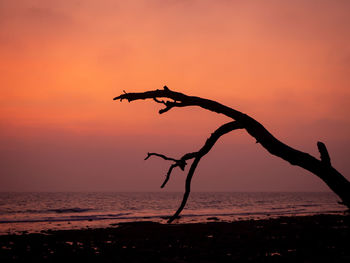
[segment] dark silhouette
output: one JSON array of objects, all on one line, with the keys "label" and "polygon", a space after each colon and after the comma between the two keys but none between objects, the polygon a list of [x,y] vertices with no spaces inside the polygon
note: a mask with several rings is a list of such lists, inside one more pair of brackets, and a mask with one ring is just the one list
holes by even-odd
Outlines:
[{"label": "dark silhouette", "polygon": [[[170,158],[164,155],[155,153],[148,153],[146,160],[153,155],[173,162],[169,169],[164,182],[161,187],[163,188],[169,179],[173,169],[177,167],[184,170],[188,160],[194,159],[191,165],[188,173],[186,179],[185,191],[181,205],[172,217],[167,221],[170,223],[177,218],[185,206],[190,193],[191,181],[197,166],[202,157],[208,153],[220,137],[225,134],[237,129],[245,129],[250,135],[256,139],[256,143],[260,143],[268,152],[289,162],[290,164],[299,166],[311,172],[316,175],[326,183],[332,191],[338,195],[344,205],[350,208],[350,182],[332,166],[328,152],[324,143],[318,141],[317,146],[320,153],[320,160],[304,152],[294,149],[278,140],[260,123],[251,117],[243,113],[214,101],[193,96],[189,96],[175,91],[171,91],[168,87],[164,86],[163,90],[156,90],[137,93],[125,93],[113,99],[118,100],[126,99],[130,102],[136,100],[152,99],[156,102],[164,105],[166,107],[158,111],[160,114],[164,113],[176,107],[198,106],[207,110],[226,115],[234,120],[223,125],[213,132],[199,151],[185,154],[179,159]],[[160,100],[160,98],[166,98],[171,100]]]}]

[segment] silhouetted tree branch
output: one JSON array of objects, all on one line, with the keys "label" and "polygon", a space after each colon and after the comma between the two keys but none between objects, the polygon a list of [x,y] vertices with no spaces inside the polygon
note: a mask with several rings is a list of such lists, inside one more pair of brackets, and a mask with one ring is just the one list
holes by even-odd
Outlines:
[{"label": "silhouetted tree branch", "polygon": [[220,127],[215,131],[211,135],[207,140],[203,147],[199,151],[185,154],[180,159],[176,159],[168,157],[162,154],[154,153],[148,153],[145,160],[152,156],[157,156],[165,160],[169,160],[174,162],[170,167],[166,175],[165,180],[161,186],[162,189],[168,181],[170,177],[172,170],[177,167],[184,171],[185,167],[187,164],[186,160],[195,159],[192,163],[186,178],[186,182],[185,191],[182,202],[180,206],[176,212],[168,221],[169,223],[176,219],[181,212],[185,206],[189,196],[191,187],[191,181],[196,168],[199,162],[204,155],[207,154],[221,136],[231,131],[242,128],[238,122],[234,121],[225,124]]},{"label": "silhouetted tree branch", "polygon": [[277,139],[261,124],[251,117],[241,112],[214,101],[194,96],[190,96],[170,90],[166,85],[162,90],[156,90],[137,93],[125,93],[113,99],[116,100],[127,100],[130,102],[137,100],[153,99],[156,103],[163,104],[165,107],[158,112],[161,114],[177,107],[198,106],[202,108],[216,113],[225,115],[234,120],[221,126],[209,137],[204,145],[198,152],[188,153],[179,159],[170,158],[164,155],[155,153],[148,153],[147,159],[152,156],[156,156],[173,162],[169,169],[164,182],[161,187],[164,187],[168,180],[173,169],[177,167],[184,170],[188,160],[193,159],[192,163],[186,178],[185,192],[180,206],[174,215],[170,218],[168,222],[172,222],[182,211],[187,201],[190,192],[191,180],[198,164],[202,157],[207,154],[221,136],[231,131],[238,129],[244,129],[259,143],[270,153],[287,161],[291,164],[299,166],[315,174],[327,184],[339,197],[344,205],[350,208],[350,182],[335,169],[332,167],[327,149],[324,143],[318,141],[317,146],[321,156],[320,160],[308,154],[293,148],[283,143]]}]

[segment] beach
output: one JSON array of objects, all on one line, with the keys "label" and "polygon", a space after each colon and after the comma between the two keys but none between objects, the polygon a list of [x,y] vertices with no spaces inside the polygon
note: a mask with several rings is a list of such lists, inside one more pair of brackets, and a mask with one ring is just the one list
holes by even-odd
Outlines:
[{"label": "beach", "polygon": [[61,262],[65,260],[84,262],[350,262],[350,219],[349,215],[344,213],[336,215],[327,214],[310,216],[296,216],[273,218],[262,220],[247,220],[231,222],[222,222],[217,218],[207,218],[207,222],[199,223],[187,223],[163,224],[151,221],[118,223],[106,228],[89,228],[77,230],[47,230],[40,233],[28,233],[4,235],[0,235],[0,262]]}]

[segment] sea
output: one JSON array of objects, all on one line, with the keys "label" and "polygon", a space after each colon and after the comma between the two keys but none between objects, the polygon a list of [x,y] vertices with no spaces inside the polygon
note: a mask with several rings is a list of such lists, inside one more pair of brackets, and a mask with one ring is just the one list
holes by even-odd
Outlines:
[{"label": "sea", "polygon": [[[152,221],[166,224],[167,219],[175,212],[182,200],[183,193],[177,192],[125,192],[121,193],[105,192],[64,192],[46,193],[42,192],[30,193],[1,193],[0,194],[0,235],[43,232],[54,230],[111,227],[116,227],[119,223],[135,221]],[[191,223],[217,221],[228,221],[264,219],[285,216],[310,215],[326,213],[343,213],[346,209],[343,205],[339,204],[337,196],[330,192],[311,193],[299,192],[192,192],[187,204],[180,218],[173,223]]]}]

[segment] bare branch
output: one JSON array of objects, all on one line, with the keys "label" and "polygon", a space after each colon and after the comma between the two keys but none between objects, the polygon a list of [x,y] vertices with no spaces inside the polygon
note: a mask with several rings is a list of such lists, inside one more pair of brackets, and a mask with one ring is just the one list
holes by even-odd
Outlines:
[{"label": "bare branch", "polygon": [[190,169],[186,178],[185,191],[183,198],[183,199],[180,206],[173,216],[168,220],[168,223],[170,223],[177,218],[185,206],[187,202],[191,189],[191,181],[197,166],[202,157],[208,153],[214,145],[219,138],[225,134],[230,132],[234,130],[244,128],[237,122],[235,121],[224,124],[215,131],[211,134],[211,135],[207,140],[204,145],[198,152],[190,154],[189,156],[195,156],[195,158],[192,164],[191,165]]},{"label": "bare branch", "polygon": [[158,100],[157,98],[153,98],[154,101],[161,104],[165,104],[165,101],[163,100]]},{"label": "bare branch", "polygon": [[148,159],[152,156],[157,156],[164,159],[164,160],[168,160],[176,162],[180,161],[179,160],[165,156],[166,155],[155,153],[147,153],[147,157],[143,160],[147,160]]},{"label": "bare branch", "polygon": [[[158,99],[161,98],[167,98],[173,100],[173,104],[167,105],[165,106],[173,107],[198,106],[208,110],[226,115],[235,119],[237,116],[237,120],[247,118],[248,116],[240,112],[214,101],[193,96],[188,96],[184,94],[177,92],[171,90],[165,86],[163,90],[156,90],[137,93],[125,93],[118,96],[112,100],[127,100],[130,102],[138,100],[152,99],[159,103],[166,104]],[[159,112],[164,113],[170,109]]]},{"label": "bare branch", "polygon": [[[163,187],[169,179],[172,170],[178,166],[184,170],[186,163],[179,162],[195,158],[193,162],[186,178],[186,190],[181,204],[178,210],[169,221],[170,222],[176,218],[182,210],[186,203],[189,195],[191,179],[200,160],[212,147],[220,136],[232,130],[239,128],[243,128],[263,147],[271,154],[281,158],[293,165],[299,166],[313,173],[323,180],[340,198],[346,206],[350,208],[350,182],[331,165],[329,154],[324,144],[319,142],[318,147],[321,154],[321,160],[320,160],[309,154],[295,149],[283,143],[276,138],[260,123],[251,117],[241,112],[226,106],[215,101],[193,96],[190,96],[171,90],[166,86],[161,90],[157,90],[135,93],[125,93],[113,99],[116,100],[128,100],[129,102],[137,100],[153,99],[154,101],[165,105],[165,108],[159,111],[160,114],[164,113],[175,107],[197,106],[216,113],[225,115],[235,121],[222,126],[212,134],[203,147],[197,152],[185,154],[182,158],[178,160],[168,158],[175,163],[170,167],[165,180]],[[160,98],[166,98],[172,101],[160,100]]]},{"label": "bare branch", "polygon": [[[183,172],[187,163],[186,162],[189,158],[186,159],[186,157],[191,157],[187,155],[186,155],[180,159],[176,159],[168,157],[162,154],[154,153],[148,153],[146,158],[145,159],[145,160],[149,159],[149,157],[153,156],[157,156],[165,160],[169,160],[174,162],[175,163],[171,165],[166,175],[166,177],[164,181],[161,186],[161,188],[165,188],[164,187],[170,178],[171,173],[174,168],[179,167]],[[193,158],[192,156],[191,158]]]},{"label": "bare branch", "polygon": [[169,102],[165,102],[165,105],[166,107],[160,110],[159,109],[159,114],[162,114],[168,111],[173,108],[176,104],[175,102],[171,102],[167,101]]},{"label": "bare branch", "polygon": [[185,194],[183,198],[183,201],[178,210],[176,215],[173,216],[171,220],[169,218],[169,222],[173,221],[183,209],[187,201],[190,191],[190,186],[192,177],[194,173],[196,167],[202,157],[207,154],[221,136],[231,131],[242,128],[238,122],[234,121],[225,124],[220,127],[214,132],[211,135],[207,140],[205,144],[198,152],[194,152],[185,154],[182,158],[178,160],[173,158],[168,157],[162,154],[154,153],[148,153],[145,160],[152,156],[157,156],[165,160],[169,160],[175,162],[170,167],[166,175],[166,177],[161,187],[162,188],[164,187],[170,178],[171,173],[175,167],[179,167],[183,171],[186,165],[186,160],[195,159],[191,165],[191,167],[187,176],[185,190]]},{"label": "bare branch", "polygon": [[125,99],[129,101],[159,98],[167,98],[178,102],[175,104],[168,104],[165,109],[161,110],[160,113],[164,113],[173,107],[194,106],[198,106],[204,109],[221,114],[223,114],[239,122],[248,133],[262,146],[270,153],[279,157],[287,161],[293,165],[297,165],[315,174],[319,174],[321,173],[318,159],[306,153],[297,150],[283,143],[277,139],[261,124],[251,117],[241,112],[214,101],[193,96],[189,96],[181,93],[172,91],[168,89],[148,91],[139,93],[130,93],[122,94],[114,99],[118,99],[122,100]]},{"label": "bare branch", "polygon": [[331,166],[331,163],[329,154],[325,144],[322,142],[317,142],[317,146],[320,153],[320,158],[323,163],[328,166]]},{"label": "bare branch", "polygon": [[170,178],[171,173],[174,168],[178,166],[180,166],[176,163],[174,164],[172,164],[169,169],[167,173],[164,181],[161,186],[161,188],[165,188],[164,187]]}]

